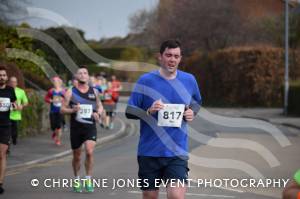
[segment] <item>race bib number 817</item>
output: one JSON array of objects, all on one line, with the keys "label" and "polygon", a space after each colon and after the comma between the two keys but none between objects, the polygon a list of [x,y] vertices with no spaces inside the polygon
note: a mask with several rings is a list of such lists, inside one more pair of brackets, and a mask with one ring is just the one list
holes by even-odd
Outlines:
[{"label": "race bib number 817", "polygon": [[171,127],[181,127],[183,116],[183,114],[185,109],[185,105],[183,104],[164,104],[164,108],[158,112],[158,126]]}]

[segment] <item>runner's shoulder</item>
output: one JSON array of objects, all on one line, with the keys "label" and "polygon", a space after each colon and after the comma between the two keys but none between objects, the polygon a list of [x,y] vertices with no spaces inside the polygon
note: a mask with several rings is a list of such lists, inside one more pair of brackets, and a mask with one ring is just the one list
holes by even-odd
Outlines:
[{"label": "runner's shoulder", "polygon": [[23,89],[19,87],[15,87],[15,90],[20,92],[25,91]]},{"label": "runner's shoulder", "polygon": [[[140,77],[137,82],[141,83],[145,83],[149,81],[155,81],[155,80],[154,76],[155,77],[159,76],[159,74],[158,70],[155,70],[151,71],[140,76]],[[190,73],[182,71],[183,70],[177,70],[177,74],[180,79],[190,80],[192,84],[193,83],[196,81],[196,80],[194,75]]]},{"label": "runner's shoulder", "polygon": [[21,93],[22,95],[26,95],[26,93],[25,89],[23,89],[18,87],[14,88],[18,91],[17,92]]},{"label": "runner's shoulder", "polygon": [[190,73],[179,70],[177,70],[178,74],[178,78],[179,78],[185,82],[187,82],[189,84],[194,85],[196,83],[197,85],[197,81],[194,75]]},{"label": "runner's shoulder", "polygon": [[14,92],[14,88],[8,85],[6,85],[5,89],[11,92]]},{"label": "runner's shoulder", "polygon": [[54,89],[55,88],[50,88],[50,90],[49,88],[47,92],[49,93],[52,93]]},{"label": "runner's shoulder", "polygon": [[158,74],[157,70],[152,70],[154,71],[151,71],[140,76],[137,82],[140,83],[146,83],[148,81],[153,81],[154,79],[154,77],[158,76]]},{"label": "runner's shoulder", "polygon": [[195,76],[192,74],[181,70],[177,70],[177,71],[179,75],[179,76],[190,79],[195,79]]},{"label": "runner's shoulder", "polygon": [[142,75],[141,75],[139,79],[144,80],[151,79],[149,78],[153,77],[154,74],[155,76],[155,71],[151,71],[147,73],[146,73]]}]

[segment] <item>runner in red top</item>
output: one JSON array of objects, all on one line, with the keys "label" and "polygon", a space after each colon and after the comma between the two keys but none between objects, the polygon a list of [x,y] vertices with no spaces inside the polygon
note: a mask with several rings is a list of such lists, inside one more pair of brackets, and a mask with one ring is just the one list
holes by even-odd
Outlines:
[{"label": "runner in red top", "polygon": [[115,75],[112,75],[111,77],[112,83],[112,87],[115,92],[116,92],[117,96],[116,103],[118,102],[119,98],[119,93],[122,89],[122,86],[120,81],[118,80],[117,79]]},{"label": "runner in red top", "polygon": [[116,106],[116,103],[118,99],[118,94],[114,88],[113,89],[112,82],[108,82],[108,86],[107,90],[104,91],[103,96],[104,94],[103,105],[106,112],[106,116],[104,122],[104,127],[108,129],[113,129],[113,122],[114,114]]}]

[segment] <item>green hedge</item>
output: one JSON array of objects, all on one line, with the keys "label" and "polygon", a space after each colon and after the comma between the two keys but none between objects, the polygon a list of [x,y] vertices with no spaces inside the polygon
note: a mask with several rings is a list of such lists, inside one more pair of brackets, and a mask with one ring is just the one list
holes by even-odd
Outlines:
[{"label": "green hedge", "polygon": [[290,85],[289,92],[288,109],[288,113],[293,115],[297,115],[300,116],[300,103],[299,105],[300,99],[300,81],[298,82],[293,83]]},{"label": "green hedge", "polygon": [[[52,87],[52,84],[50,80],[49,79],[39,75],[33,73],[29,71],[23,71],[23,74],[26,79],[29,80],[40,87],[41,89],[46,90],[47,90]],[[31,85],[26,85],[27,87]]]},{"label": "green hedge", "polygon": [[46,106],[44,102],[43,101],[43,95],[33,90],[27,90],[26,88],[26,93],[29,100],[29,106],[25,107],[22,113],[22,121],[20,122],[19,129],[19,133],[20,137],[30,136],[40,134],[46,131],[49,127],[49,122],[46,122],[46,118],[48,111]]},{"label": "green hedge", "polygon": [[[195,75],[199,83],[204,100],[204,105],[207,106],[264,107],[281,107],[283,103],[283,98],[282,85],[284,81],[284,52],[282,48],[264,47],[236,47],[216,51],[208,54],[203,54],[200,52],[196,52],[185,60],[185,66],[183,69],[192,73]],[[293,80],[300,78],[300,59],[294,59],[290,66],[290,78]],[[290,51],[296,58],[300,55],[300,52]]]},{"label": "green hedge", "polygon": [[102,56],[106,58],[116,60],[120,60],[122,52],[127,48],[124,47],[117,47],[113,48],[99,48],[93,49]]}]

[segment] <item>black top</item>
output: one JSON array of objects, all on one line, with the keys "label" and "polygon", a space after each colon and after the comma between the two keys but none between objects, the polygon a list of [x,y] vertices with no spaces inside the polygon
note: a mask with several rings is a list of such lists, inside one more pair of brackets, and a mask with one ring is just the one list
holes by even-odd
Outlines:
[{"label": "black top", "polygon": [[10,124],[10,115],[11,103],[15,102],[16,100],[16,96],[13,88],[8,86],[6,86],[6,87],[2,89],[0,87],[0,126],[9,126]]},{"label": "black top", "polygon": [[[97,96],[92,87],[89,87],[88,91],[86,93],[82,93],[75,87],[73,87],[72,90],[72,95],[69,106],[72,107],[78,103],[79,103],[82,105],[91,105],[92,107],[92,112],[96,112],[97,104],[96,100]],[[74,124],[76,127],[76,124],[80,123],[84,125],[96,124],[93,118],[78,118],[76,117],[77,113],[73,113],[72,115],[71,113],[71,127],[74,127]]]}]

